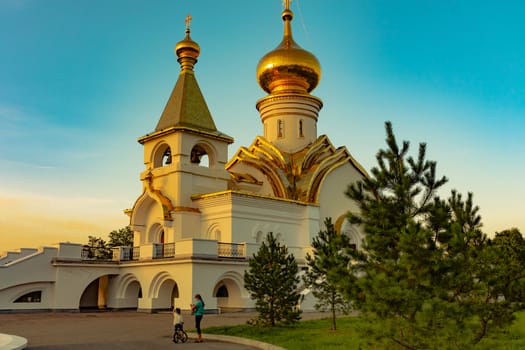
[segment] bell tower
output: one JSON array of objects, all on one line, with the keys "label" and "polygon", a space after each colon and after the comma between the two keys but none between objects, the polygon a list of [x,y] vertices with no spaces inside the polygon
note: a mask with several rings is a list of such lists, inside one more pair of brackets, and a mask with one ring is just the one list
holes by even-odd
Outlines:
[{"label": "bell tower", "polygon": [[176,44],[175,51],[180,67],[180,71],[178,79],[154,131],[138,139],[144,148],[144,162],[146,169],[139,175],[143,185],[143,193],[136,201],[131,214],[131,225],[135,233],[135,244],[152,243],[168,243],[183,238],[198,237],[200,233],[200,212],[191,199],[192,195],[226,190],[230,175],[225,169],[228,145],[233,143],[233,138],[218,131],[195,77],[194,67],[200,52],[200,46],[190,38],[190,24],[191,16],[186,17],[186,30],[184,39]]}]

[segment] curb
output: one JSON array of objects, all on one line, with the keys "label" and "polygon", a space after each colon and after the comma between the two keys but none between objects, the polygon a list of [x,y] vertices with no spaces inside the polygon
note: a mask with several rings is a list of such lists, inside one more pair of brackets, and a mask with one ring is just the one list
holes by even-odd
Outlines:
[{"label": "curb", "polygon": [[[205,333],[203,336],[205,340],[210,340],[222,342],[234,343],[253,347],[258,349],[265,350],[286,350],[285,348],[255,340],[251,339],[231,336],[224,335],[220,335]],[[197,339],[197,333],[188,333],[188,337],[193,339]]]},{"label": "curb", "polygon": [[18,336],[0,333],[0,350],[14,350],[25,349],[28,343],[27,339]]}]

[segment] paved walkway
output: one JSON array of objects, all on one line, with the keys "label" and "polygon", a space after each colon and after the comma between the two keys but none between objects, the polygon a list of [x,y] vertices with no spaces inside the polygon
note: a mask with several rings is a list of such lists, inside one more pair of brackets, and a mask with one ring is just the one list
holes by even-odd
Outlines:
[{"label": "paved walkway", "polygon": [[[206,338],[205,331],[203,336],[204,343],[194,343],[192,338],[186,344],[174,344],[171,339],[172,325],[172,314],[167,312],[153,314],[139,313],[133,311],[119,312],[61,313],[9,314],[0,314],[0,333],[12,334],[26,338],[28,342],[27,349],[52,350],[81,349],[116,350],[180,349],[242,350],[257,349],[253,346],[220,342]],[[202,324],[203,328],[214,326],[223,326],[244,324],[256,315],[252,313],[227,313],[219,315],[205,315]],[[188,314],[183,314],[185,321],[185,329],[188,333],[194,332],[193,317]],[[326,317],[324,313],[304,313],[303,319]]]}]

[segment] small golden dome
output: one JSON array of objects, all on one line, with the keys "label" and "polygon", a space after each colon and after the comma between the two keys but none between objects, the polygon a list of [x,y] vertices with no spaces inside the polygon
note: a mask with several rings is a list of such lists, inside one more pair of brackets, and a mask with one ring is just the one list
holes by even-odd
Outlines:
[{"label": "small golden dome", "polygon": [[259,62],[256,70],[258,82],[262,89],[269,93],[283,91],[293,90],[303,92],[311,92],[317,85],[321,77],[321,67],[319,62],[313,54],[301,48],[293,39],[291,29],[291,22],[293,18],[293,13],[287,7],[282,13],[282,18],[284,22],[284,36],[282,42],[272,51],[263,56]]},{"label": "small golden dome", "polygon": [[200,53],[200,46],[194,41],[190,37],[190,31],[191,30],[187,29],[185,38],[181,41],[177,43],[174,50],[177,57],[192,57],[196,59]]},{"label": "small golden dome", "polygon": [[175,53],[178,58],[178,61],[181,65],[181,69],[193,69],[193,65],[197,62],[197,59],[200,53],[200,46],[196,42],[191,39],[190,34],[190,22],[192,18],[189,14],[186,18],[186,25],[185,38],[181,41],[177,43],[174,49]]}]

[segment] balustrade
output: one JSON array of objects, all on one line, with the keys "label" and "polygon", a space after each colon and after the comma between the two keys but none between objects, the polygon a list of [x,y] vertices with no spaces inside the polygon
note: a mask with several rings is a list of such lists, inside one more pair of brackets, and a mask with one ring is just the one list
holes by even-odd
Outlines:
[{"label": "balustrade", "polygon": [[154,243],[153,247],[154,251],[153,257],[154,259],[175,257],[175,243]]},{"label": "balustrade", "polygon": [[246,256],[245,251],[245,246],[244,244],[234,243],[228,243],[218,242],[218,256],[221,257],[239,258],[243,258]]}]

